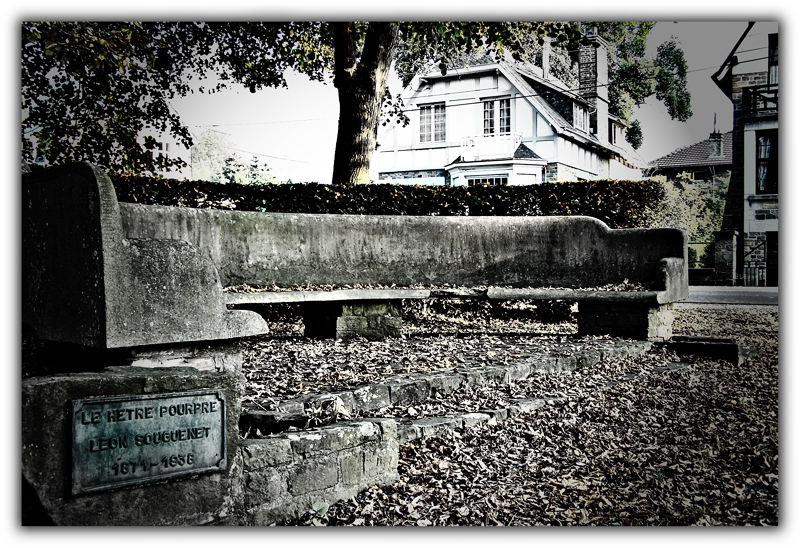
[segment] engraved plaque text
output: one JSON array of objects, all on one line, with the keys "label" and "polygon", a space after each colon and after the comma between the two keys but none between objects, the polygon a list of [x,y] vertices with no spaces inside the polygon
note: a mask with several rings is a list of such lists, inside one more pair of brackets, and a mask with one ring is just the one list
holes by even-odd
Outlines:
[{"label": "engraved plaque text", "polygon": [[164,394],[72,400],[72,494],[96,491],[207,472],[220,471],[226,469],[226,403],[224,390],[213,390]]}]

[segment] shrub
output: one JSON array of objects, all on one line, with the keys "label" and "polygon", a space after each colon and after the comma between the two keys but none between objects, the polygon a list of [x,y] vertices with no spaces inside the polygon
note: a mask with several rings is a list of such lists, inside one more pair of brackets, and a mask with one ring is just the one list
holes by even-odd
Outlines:
[{"label": "shrub", "polygon": [[349,186],[311,183],[252,185],[226,184],[120,175],[112,175],[118,198],[122,202],[204,208],[214,208],[269,212],[395,215],[470,215],[513,216],[588,215],[599,219],[613,228],[648,227],[664,198],[664,184],[656,181],[616,181],[610,180],[545,183],[527,186],[507,186],[439,187],[383,184]]}]

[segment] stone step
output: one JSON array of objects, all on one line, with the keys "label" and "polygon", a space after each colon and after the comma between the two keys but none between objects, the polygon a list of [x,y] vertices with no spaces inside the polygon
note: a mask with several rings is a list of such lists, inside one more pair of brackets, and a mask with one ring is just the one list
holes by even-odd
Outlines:
[{"label": "stone step", "polygon": [[[476,413],[468,413],[451,417],[447,416],[427,417],[397,423],[397,435],[400,445],[421,437],[439,437],[446,431],[473,426],[485,422],[494,421],[499,422],[523,413],[529,413],[548,405],[555,405],[573,399],[568,396],[559,396],[550,398],[535,398],[512,400],[512,405],[505,408],[490,410],[481,410]],[[687,342],[725,345],[726,352],[719,355],[713,352],[709,353],[710,357],[728,360],[741,365],[741,359],[731,360],[730,355],[737,356],[747,356],[756,353],[754,348],[737,346],[731,339],[721,339],[694,337],[681,337],[678,342]],[[693,363],[681,362],[664,362],[664,364],[655,366],[651,369],[652,373],[662,373],[682,370],[691,367]],[[609,382],[604,388],[610,388],[619,384],[633,381],[644,374],[627,374],[614,381]],[[733,345],[738,350],[731,353],[729,345]]]},{"label": "stone step", "polygon": [[476,387],[499,382],[506,383],[523,379],[536,372],[572,371],[595,365],[601,361],[641,355],[649,351],[653,343],[646,341],[620,340],[600,341],[599,348],[580,350],[569,355],[563,353],[568,344],[560,346],[555,342],[550,352],[526,356],[509,364],[421,373],[395,375],[381,382],[360,385],[347,390],[325,391],[279,401],[273,411],[244,409],[240,421],[241,428],[256,427],[264,434],[281,432],[293,426],[298,428],[303,415],[311,419],[308,410],[327,408],[333,405],[338,405],[338,414],[346,418],[357,411],[372,411],[386,407],[401,405],[412,405],[426,400],[437,392],[446,395],[465,387]]},{"label": "stone step", "polygon": [[[594,365],[603,360],[641,355],[652,349],[652,343],[639,341],[609,341],[609,345],[600,351],[595,350],[572,355],[573,360],[552,363],[552,356],[527,357],[511,365],[479,368],[463,372],[442,372],[391,378],[383,383],[374,383],[348,391],[323,394],[312,394],[279,403],[279,411],[258,411],[244,410],[240,425],[255,426],[264,434],[277,433],[292,426],[303,429],[304,418],[306,427],[311,417],[305,414],[306,405],[317,405],[339,400],[347,416],[357,409],[371,410],[392,405],[410,405],[427,400],[436,390],[446,395],[463,386],[479,386],[491,382],[521,379],[537,371],[573,370]],[[570,396],[560,394],[542,398],[527,398],[511,400],[512,404],[501,409],[487,409],[451,416],[432,416],[411,420],[397,421],[397,437],[400,445],[421,437],[437,437],[448,431],[472,426],[489,421],[499,422],[523,413],[529,413],[548,405],[554,405],[571,400]],[[653,368],[652,373],[672,372],[690,367],[692,363],[678,362],[667,362]],[[739,346],[729,340],[704,338],[707,344],[733,345],[739,350],[733,354],[737,356],[747,355],[752,349]],[[632,381],[641,375],[627,374],[614,381],[609,382],[605,388]],[[700,338],[684,337],[693,342]],[[729,356],[721,355],[716,357],[725,359]]]}]

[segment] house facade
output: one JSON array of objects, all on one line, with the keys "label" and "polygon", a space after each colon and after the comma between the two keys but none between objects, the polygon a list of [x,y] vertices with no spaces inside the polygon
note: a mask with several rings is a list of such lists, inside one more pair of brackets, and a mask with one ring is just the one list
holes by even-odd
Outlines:
[{"label": "house facade", "polygon": [[415,78],[403,94],[404,112],[411,122],[405,127],[393,123],[380,135],[376,152],[378,182],[436,185],[467,185],[479,183],[521,185],[553,181],[609,179],[640,180],[646,164],[624,140],[626,123],[608,114],[608,82],[607,43],[598,36],[587,36],[587,44],[581,46],[579,71],[580,89],[570,89],[549,73],[549,46],[545,43],[542,68],[503,61],[450,70],[446,75],[436,72]]},{"label": "house facade", "polygon": [[163,170],[158,170],[153,174],[172,179],[187,180],[191,178],[191,172],[190,151],[185,147],[174,137],[168,134],[160,133],[153,130],[144,130],[137,138],[140,144],[144,145],[145,140],[145,136],[149,136],[156,140],[156,148],[150,153],[154,159],[161,157],[171,159],[181,159],[188,165],[180,169],[173,169],[169,171]]},{"label": "house facade", "polygon": [[732,102],[734,127],[732,134],[732,146],[733,160],[731,176],[721,232],[716,235],[716,283],[723,285],[778,286],[778,233],[779,229],[778,118],[778,22],[751,22],[712,79]]},{"label": "house facade", "polygon": [[733,164],[732,143],[733,132],[721,133],[715,131],[710,134],[709,138],[689,146],[683,147],[671,153],[651,161],[648,165],[649,174],[653,176],[664,175],[668,181],[674,181],[683,173],[687,173],[691,182],[700,186],[717,185],[720,178],[729,175]]}]

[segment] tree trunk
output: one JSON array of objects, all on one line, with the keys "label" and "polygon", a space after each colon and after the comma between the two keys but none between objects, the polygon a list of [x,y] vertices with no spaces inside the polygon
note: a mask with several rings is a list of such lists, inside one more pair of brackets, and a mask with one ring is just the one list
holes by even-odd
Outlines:
[{"label": "tree trunk", "polygon": [[358,37],[355,23],[334,23],[335,65],[334,84],[338,91],[340,110],[332,180],[332,184],[368,184],[371,158],[376,146],[379,117],[386,81],[398,36],[399,25],[395,23],[369,23],[359,60],[357,50]]}]

